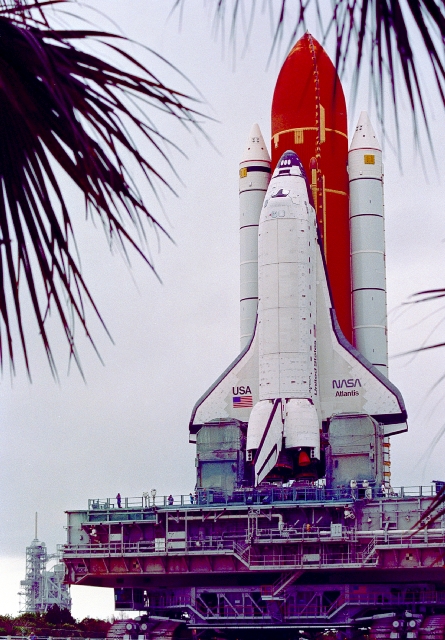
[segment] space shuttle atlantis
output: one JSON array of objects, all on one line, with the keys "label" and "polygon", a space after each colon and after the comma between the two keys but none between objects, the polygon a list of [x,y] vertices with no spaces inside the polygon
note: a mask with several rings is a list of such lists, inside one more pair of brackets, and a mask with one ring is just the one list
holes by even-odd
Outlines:
[{"label": "space shuttle atlantis", "polygon": [[271,179],[259,220],[258,245],[258,276],[259,298],[257,322],[251,341],[238,357],[199,401],[194,409],[191,424],[193,429],[212,420],[226,417],[245,418],[248,412],[247,455],[254,465],[255,483],[259,483],[280,463],[287,467],[286,453],[298,452],[298,465],[306,471],[320,459],[320,435],[322,423],[335,414],[352,413],[368,414],[384,425],[386,436],[406,429],[406,410],[400,393],[383,375],[346,341],[337,322],[331,299],[319,237],[310,187],[303,167],[296,153],[289,151],[284,153]]},{"label": "space shuttle atlantis", "polygon": [[[350,151],[351,221],[348,225],[348,264],[352,256],[352,279],[346,284],[353,316],[349,322],[361,352],[346,339],[337,319],[326,258],[326,246],[339,247],[325,234],[335,227],[322,208],[327,201],[322,189],[329,191],[329,166],[320,174],[323,158],[315,156],[309,161],[310,181],[297,151],[304,138],[301,126],[298,135],[293,135],[294,149],[283,152],[270,178],[270,159],[258,126],[253,127],[240,170],[241,240],[241,353],[195,405],[190,422],[190,431],[192,438],[205,424],[234,419],[247,426],[246,459],[252,466],[254,484],[276,477],[314,480],[322,475],[322,437],[331,418],[338,415],[369,415],[382,425],[383,436],[389,436],[406,430],[407,415],[401,393],[386,377],[386,293],[384,289],[384,253],[382,248],[383,216],[381,153],[367,115],[362,113]],[[314,40],[307,34],[304,47],[314,48]],[[337,155],[337,161],[347,163],[347,156]],[[336,272],[339,287],[346,288]],[[329,116],[327,112],[323,117],[324,127]]]}]

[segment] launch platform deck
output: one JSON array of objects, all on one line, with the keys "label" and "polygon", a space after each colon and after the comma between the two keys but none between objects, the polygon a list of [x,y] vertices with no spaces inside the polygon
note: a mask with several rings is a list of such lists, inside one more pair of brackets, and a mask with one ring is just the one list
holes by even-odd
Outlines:
[{"label": "launch platform deck", "polygon": [[366,498],[356,490],[327,491],[323,488],[268,488],[241,490],[231,493],[207,490],[198,492],[190,505],[190,495],[179,496],[155,498],[155,506],[148,496],[122,499],[120,509],[113,499],[91,499],[86,511],[68,511],[68,543],[61,548],[70,583],[115,588],[116,610],[147,610],[151,615],[166,616],[183,619],[191,629],[248,629],[261,624],[266,630],[291,628],[314,629],[329,626],[346,629],[358,629],[365,617],[373,624],[386,614],[390,617],[405,616],[406,612],[426,618],[438,612],[445,613],[445,529],[441,517],[419,528],[418,522],[436,497],[436,485],[424,487],[405,487],[392,490],[390,496],[374,489],[375,496]]}]

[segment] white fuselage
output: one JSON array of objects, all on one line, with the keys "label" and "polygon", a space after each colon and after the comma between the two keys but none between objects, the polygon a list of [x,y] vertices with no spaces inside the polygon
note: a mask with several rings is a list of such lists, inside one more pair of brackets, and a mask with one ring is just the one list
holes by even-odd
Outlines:
[{"label": "white fuselage", "polygon": [[[315,212],[310,203],[307,184],[299,166],[286,166],[287,161],[284,155],[275,172],[266,195],[259,223],[258,250],[258,280],[259,292],[257,333],[258,337],[259,401],[253,408],[248,424],[247,447],[255,458],[257,481],[261,481],[273,467],[281,449],[306,449],[312,458],[320,459],[320,429],[316,353],[316,288],[317,232]],[[273,443],[277,443],[271,454],[267,454]]]},{"label": "white fuselage", "polygon": [[317,234],[315,213],[309,201],[305,179],[300,175],[274,177],[268,190],[259,223],[258,253],[259,291],[258,327],[259,347],[259,400],[281,398],[312,398],[317,393],[316,374],[316,260]]}]

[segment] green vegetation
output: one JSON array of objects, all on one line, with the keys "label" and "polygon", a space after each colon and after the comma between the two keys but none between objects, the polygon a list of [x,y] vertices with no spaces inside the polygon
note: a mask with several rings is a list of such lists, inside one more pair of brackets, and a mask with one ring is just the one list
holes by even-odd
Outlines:
[{"label": "green vegetation", "polygon": [[112,623],[108,621],[90,618],[85,618],[78,623],[67,609],[62,609],[57,605],[52,605],[46,614],[34,613],[25,613],[15,617],[8,615],[0,615],[0,635],[21,636],[29,636],[33,635],[38,636],[93,638],[105,638]]}]

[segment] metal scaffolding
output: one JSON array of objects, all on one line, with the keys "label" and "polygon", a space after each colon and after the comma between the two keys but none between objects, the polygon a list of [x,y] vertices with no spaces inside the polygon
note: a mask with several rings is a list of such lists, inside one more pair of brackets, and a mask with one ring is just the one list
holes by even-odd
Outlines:
[{"label": "metal scaffolding", "polygon": [[[37,513],[36,515],[35,538],[26,549],[26,578],[20,582],[21,590],[19,594],[21,598],[20,612],[39,613],[45,613],[53,605],[57,605],[61,608],[71,610],[71,601],[69,585],[63,583],[65,571],[64,565],[58,561],[61,555],[57,554],[48,554],[45,543],[37,540]],[[47,568],[48,563],[56,559],[56,563],[51,569]]]}]

